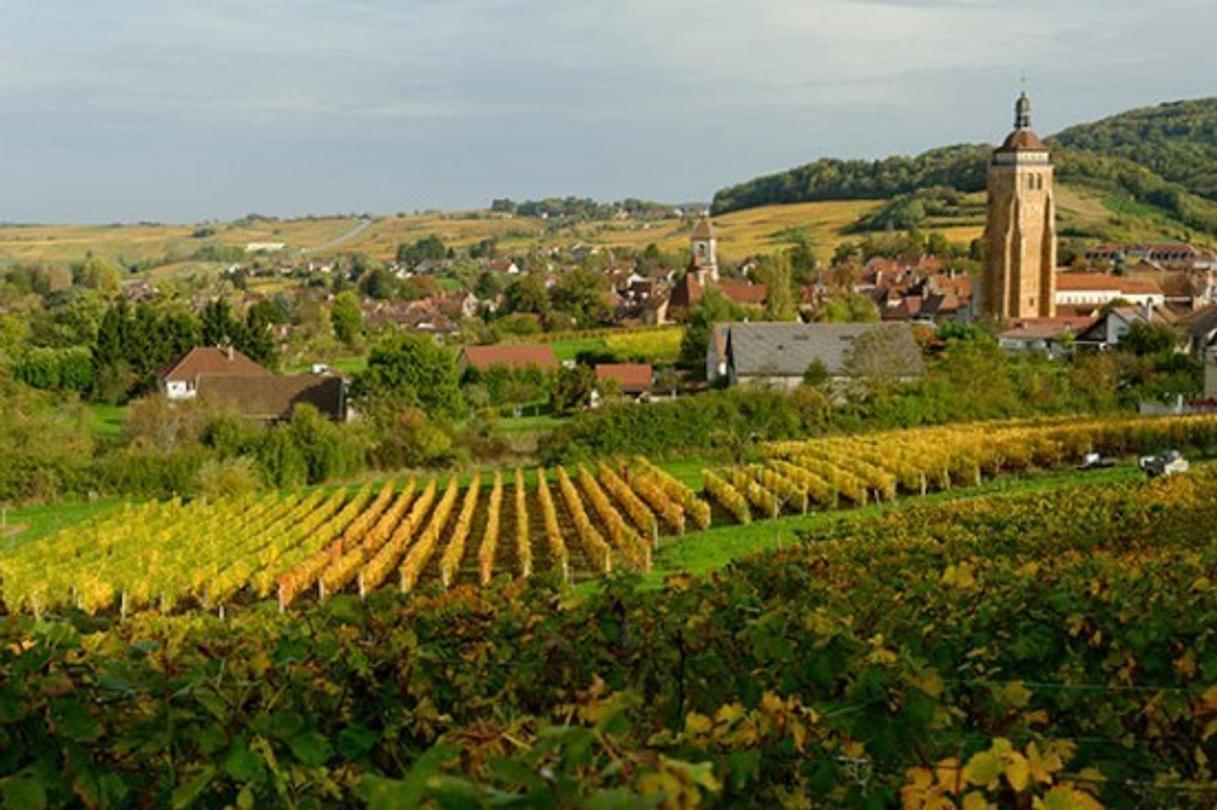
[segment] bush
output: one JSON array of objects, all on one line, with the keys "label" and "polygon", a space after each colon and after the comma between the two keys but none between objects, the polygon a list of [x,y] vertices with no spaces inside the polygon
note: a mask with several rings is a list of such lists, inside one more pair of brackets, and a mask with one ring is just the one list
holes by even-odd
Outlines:
[{"label": "bush", "polygon": [[239,496],[261,488],[262,479],[255,464],[250,458],[242,456],[228,459],[210,459],[199,468],[196,483],[197,492],[209,498],[217,498]]}]

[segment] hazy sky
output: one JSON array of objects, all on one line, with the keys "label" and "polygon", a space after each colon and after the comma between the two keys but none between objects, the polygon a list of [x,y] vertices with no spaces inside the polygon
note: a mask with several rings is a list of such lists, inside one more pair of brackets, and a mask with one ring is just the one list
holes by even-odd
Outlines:
[{"label": "hazy sky", "polygon": [[1041,134],[1137,105],[1215,94],[1217,4],[1210,0],[496,0],[3,0],[0,4],[0,221],[181,221],[242,215],[484,206],[494,195],[522,198],[570,194],[608,199],[632,196],[671,201],[706,200],[721,186],[824,156],[877,157],[963,141],[997,141],[1009,127],[1021,72],[1026,72]]}]

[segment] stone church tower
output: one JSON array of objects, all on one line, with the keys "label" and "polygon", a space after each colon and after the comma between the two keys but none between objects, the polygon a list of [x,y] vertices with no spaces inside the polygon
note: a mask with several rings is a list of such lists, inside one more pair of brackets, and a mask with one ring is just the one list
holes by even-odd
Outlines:
[{"label": "stone church tower", "polygon": [[1048,149],[1030,127],[1031,103],[1024,92],[1016,103],[1015,129],[994,153],[988,167],[988,192],[987,219],[984,237],[985,257],[978,315],[999,321],[1055,317],[1055,305],[1057,245],[1053,175]]},{"label": "stone church tower", "polygon": [[692,256],[688,272],[695,273],[699,283],[704,287],[709,284],[719,283],[719,271],[717,263],[716,250],[717,240],[709,216],[702,216],[694,228],[691,237]]}]

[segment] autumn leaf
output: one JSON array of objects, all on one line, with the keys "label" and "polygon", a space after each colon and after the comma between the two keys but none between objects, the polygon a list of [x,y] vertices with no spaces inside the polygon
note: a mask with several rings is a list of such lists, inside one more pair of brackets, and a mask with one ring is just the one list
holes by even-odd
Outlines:
[{"label": "autumn leaf", "polygon": [[1035,798],[1033,804],[1034,810],[1103,810],[1103,806],[1091,795],[1083,791],[1070,786],[1058,785],[1050,790],[1043,798]]}]

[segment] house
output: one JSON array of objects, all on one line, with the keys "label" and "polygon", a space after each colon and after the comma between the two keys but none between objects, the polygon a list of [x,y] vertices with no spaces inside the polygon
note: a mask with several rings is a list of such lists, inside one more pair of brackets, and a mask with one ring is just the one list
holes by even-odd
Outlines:
[{"label": "house", "polygon": [[[884,373],[905,382],[925,375],[925,363],[911,328],[905,324],[762,323],[734,323],[726,325],[726,374],[730,385],[757,384],[793,388],[803,382],[806,372],[815,364],[822,365],[832,383],[840,383],[854,376],[853,362],[874,362]],[[859,358],[855,351],[856,346],[882,353]],[[875,341],[862,341],[873,336]],[[712,333],[711,344],[717,338]]]},{"label": "house", "polygon": [[306,404],[315,407],[322,415],[339,422],[347,420],[346,380],[338,376],[324,373],[318,374],[274,375],[209,374],[199,377],[197,392],[198,401],[235,410],[248,419],[263,422],[272,422],[289,418],[296,405]]},{"label": "house", "polygon": [[458,367],[463,371],[468,368],[483,372],[495,367],[505,367],[513,369],[523,369],[534,367],[546,372],[558,371],[559,361],[551,346],[542,344],[501,344],[488,346],[467,346],[462,350],[458,359]]},{"label": "house", "polygon": [[1212,304],[1184,315],[1177,320],[1176,325],[1186,336],[1188,352],[1196,358],[1204,358],[1206,350],[1217,341],[1217,304]]},{"label": "house", "polygon": [[1077,335],[1086,330],[1094,323],[1094,318],[1087,316],[1055,316],[1057,317],[1023,319],[1013,322],[1012,327],[998,334],[999,346],[1011,352],[1040,351],[1055,357],[1062,357],[1069,353]]},{"label": "house", "polygon": [[1095,273],[1061,272],[1056,277],[1055,301],[1057,305],[1085,305],[1102,306],[1120,299],[1132,304],[1160,306],[1165,303],[1165,295],[1160,285],[1154,279],[1125,277]]},{"label": "house", "polygon": [[1121,307],[1113,308],[1098,316],[1091,324],[1076,335],[1075,342],[1078,347],[1103,350],[1116,346],[1129,331],[1134,323],[1173,323],[1176,317],[1165,307],[1154,307],[1148,304],[1141,307]]},{"label": "house", "polygon": [[1142,243],[1116,244],[1109,243],[1096,246],[1085,254],[1087,260],[1094,262],[1107,262],[1113,264],[1125,263],[1130,259],[1154,264],[1160,266],[1179,266],[1190,267],[1203,266],[1214,261],[1214,254],[1185,243],[1140,244]]},{"label": "house", "polygon": [[522,269],[511,259],[492,259],[485,262],[484,266],[488,271],[512,275],[519,275]]},{"label": "house", "polygon": [[668,301],[668,311],[674,317],[685,314],[700,303],[707,289],[716,289],[728,299],[742,306],[751,307],[762,307],[767,299],[767,288],[763,285],[735,279],[725,279],[716,283],[706,281],[695,272],[686,272],[674,285]]},{"label": "house", "polygon": [[240,352],[230,347],[196,347],[162,371],[158,376],[158,387],[168,400],[175,401],[193,399],[197,394],[200,377],[211,375],[242,376],[273,376],[271,372]]},{"label": "house", "polygon": [[602,383],[612,381],[616,383],[621,393],[628,396],[637,397],[649,392],[653,384],[653,370],[650,363],[602,363],[596,365],[594,370],[598,382]]}]

